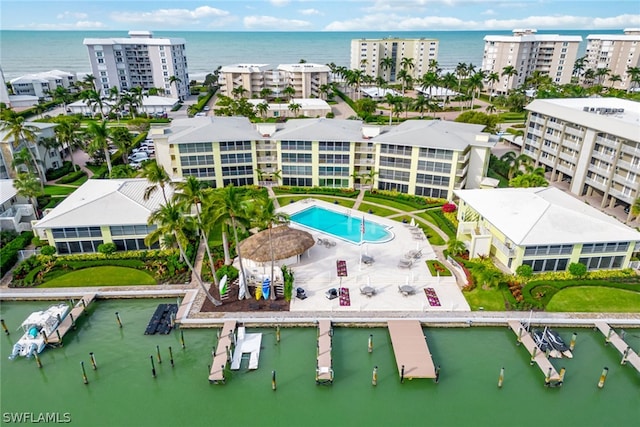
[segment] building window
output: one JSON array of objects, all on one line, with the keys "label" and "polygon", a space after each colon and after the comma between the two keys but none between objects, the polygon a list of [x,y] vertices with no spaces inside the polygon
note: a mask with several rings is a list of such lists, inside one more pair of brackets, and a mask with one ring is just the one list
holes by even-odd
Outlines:
[{"label": "building window", "polygon": [[211,142],[202,142],[200,143],[193,143],[179,144],[178,149],[179,153],[208,153],[213,151],[212,144]]},{"label": "building window", "polygon": [[147,235],[153,231],[157,228],[155,224],[151,225],[141,224],[143,225],[128,225],[114,226],[110,226],[110,232],[112,236],[137,235]]},{"label": "building window", "polygon": [[227,142],[219,142],[220,151],[247,151],[251,150],[251,141],[231,141]]}]

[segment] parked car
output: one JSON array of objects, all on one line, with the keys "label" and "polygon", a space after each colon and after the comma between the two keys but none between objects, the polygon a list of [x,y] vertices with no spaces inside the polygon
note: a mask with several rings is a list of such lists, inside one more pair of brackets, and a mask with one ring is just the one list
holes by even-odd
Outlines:
[{"label": "parked car", "polygon": [[210,109],[211,108],[207,105],[208,106],[204,106],[203,110],[205,111],[209,111]]},{"label": "parked car", "polygon": [[150,159],[149,158],[148,154],[145,152],[140,151],[130,155],[128,158],[130,162],[140,162],[146,160]]},{"label": "parked car", "polygon": [[148,146],[145,146],[141,148],[142,152],[146,152],[148,154],[154,154],[155,152],[155,147],[152,145]]},{"label": "parked car", "polygon": [[199,112],[194,115],[197,117],[205,117],[206,115],[207,114],[203,112]]}]

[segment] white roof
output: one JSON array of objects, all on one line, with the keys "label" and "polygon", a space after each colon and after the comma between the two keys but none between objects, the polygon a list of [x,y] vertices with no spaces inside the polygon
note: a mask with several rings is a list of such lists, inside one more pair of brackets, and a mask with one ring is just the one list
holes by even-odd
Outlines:
[{"label": "white roof", "polygon": [[68,77],[75,77],[75,74],[59,70],[50,70],[50,71],[28,74],[12,79],[9,83],[34,82],[38,82],[45,83],[50,80],[61,79],[68,79]]},{"label": "white roof", "polygon": [[[159,96],[144,96],[142,101],[143,107],[152,106],[172,107],[176,105],[179,101],[179,99]],[[68,104],[68,107],[87,107],[87,102],[84,100],[79,100],[72,103]],[[110,106],[114,104],[114,101],[106,99],[103,99],[103,104],[106,106]]]},{"label": "white roof", "polygon": [[[164,199],[160,188],[153,192],[150,198],[145,201],[144,196],[145,191],[148,187],[154,185],[145,179],[110,179],[104,180],[90,179],[72,193],[42,219],[35,224],[37,229],[66,227],[112,225],[133,225],[146,224],[150,214],[164,204]],[[169,200],[174,190],[171,186],[166,186],[165,191]]]},{"label": "white roof", "polygon": [[147,37],[141,33],[139,34],[135,34],[134,37],[126,38],[86,38],[82,41],[84,45],[117,45],[115,44],[124,45],[173,45],[186,44],[185,39],[181,38],[154,38],[151,34]]},{"label": "white roof", "polygon": [[360,91],[364,93],[368,96],[372,98],[384,98],[387,94],[391,94],[394,96],[400,96],[401,93],[389,88],[371,87],[366,88],[361,88]]},{"label": "white roof", "polygon": [[456,195],[518,246],[588,243],[625,241],[640,241],[640,233],[594,208],[554,187],[543,187],[541,188],[516,188],[453,190]]},{"label": "white roof", "polygon": [[205,116],[183,119],[177,119],[173,120],[170,127],[165,131],[165,135],[169,135],[169,143],[211,142],[212,141],[237,141],[257,139],[262,139],[260,135],[246,117]]},{"label": "white roof", "polygon": [[270,64],[256,64],[240,63],[238,64],[233,64],[220,67],[220,73],[248,73],[261,72],[267,70]]},{"label": "white roof", "polygon": [[9,179],[0,179],[0,204],[4,203],[17,195],[17,191],[13,185],[13,180]]},{"label": "white roof", "polygon": [[418,86],[414,88],[418,91],[426,95],[431,94],[432,97],[441,97],[454,96],[458,95],[458,92],[451,90],[447,88],[436,86],[431,86],[427,87],[423,86]]},{"label": "white roof", "polygon": [[[323,108],[325,109],[329,109],[331,108],[327,102],[321,99],[317,98],[293,98],[290,103],[268,103],[270,110],[277,109],[288,109],[288,107],[291,103],[300,105],[302,109],[312,108],[317,109]],[[255,106],[266,102],[262,99],[248,99],[249,103]]]},{"label": "white roof", "polygon": [[310,63],[295,63],[293,64],[282,64],[278,65],[277,69],[290,72],[329,72],[330,68],[326,65]]},{"label": "white roof", "polygon": [[478,141],[478,136],[487,136],[483,139],[488,139],[489,134],[483,134],[484,125],[470,124],[439,120],[408,120],[396,126],[387,127],[386,131],[371,139],[377,143],[383,143],[430,148],[440,148],[460,151],[464,150],[470,145],[483,145],[489,147],[495,145],[492,143]]},{"label": "white roof", "polygon": [[[640,102],[617,98],[564,98],[560,99],[536,99],[524,108],[536,112],[589,128],[619,136],[632,141],[640,141]],[[609,113],[616,108],[616,113],[601,114],[605,111],[596,112],[595,109],[609,109]],[[585,111],[585,107],[593,108],[595,112]]]},{"label": "white roof", "polygon": [[582,37],[580,36],[552,34],[525,34],[521,35],[514,35],[510,36],[502,35],[488,35],[484,37],[484,41],[505,42],[573,42],[578,43],[582,42]]}]

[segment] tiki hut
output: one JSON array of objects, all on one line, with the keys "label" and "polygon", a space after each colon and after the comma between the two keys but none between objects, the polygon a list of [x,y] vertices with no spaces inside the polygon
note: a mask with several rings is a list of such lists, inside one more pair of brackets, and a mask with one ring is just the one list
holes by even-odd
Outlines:
[{"label": "tiki hut", "polygon": [[[305,252],[315,244],[313,236],[308,232],[283,225],[271,229],[272,245],[269,241],[269,230],[264,230],[255,234],[240,242],[239,246],[243,259],[251,260],[258,265],[271,262],[272,256],[271,251],[273,247],[273,260],[278,261],[286,260],[285,264],[297,262],[297,257]],[[289,259],[296,256],[295,260]]]}]

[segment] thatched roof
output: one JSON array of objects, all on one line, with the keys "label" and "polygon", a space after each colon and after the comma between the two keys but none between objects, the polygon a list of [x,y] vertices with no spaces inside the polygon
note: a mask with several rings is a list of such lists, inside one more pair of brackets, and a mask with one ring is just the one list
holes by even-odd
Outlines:
[{"label": "thatched roof", "polygon": [[[315,243],[313,236],[308,232],[283,225],[283,226],[274,227],[271,231],[271,237],[273,240],[273,246],[274,260],[280,260],[304,253],[308,249],[312,247]],[[249,237],[239,244],[242,257],[258,262],[264,262],[271,261],[271,246],[269,242],[269,230],[267,229]]]}]

